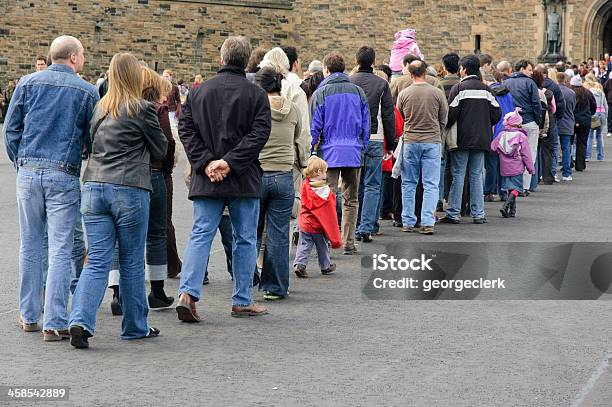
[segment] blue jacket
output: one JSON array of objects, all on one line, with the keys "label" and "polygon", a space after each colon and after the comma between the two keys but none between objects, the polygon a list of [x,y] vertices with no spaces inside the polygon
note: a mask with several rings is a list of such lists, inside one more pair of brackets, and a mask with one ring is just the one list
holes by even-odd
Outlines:
[{"label": "blue jacket", "polygon": [[6,115],[3,134],[8,155],[16,168],[24,165],[55,169],[79,176],[81,167],[83,146],[91,152],[90,123],[95,105],[99,98],[96,88],[78,77],[68,65],[53,64],[47,70],[31,74],[22,78],[17,85]]},{"label": "blue jacket", "polygon": [[515,110],[515,106],[513,96],[509,91],[503,84],[499,83],[493,83],[490,87],[497,101],[500,106],[501,112],[501,117],[499,121],[495,124],[493,131],[493,140],[504,130],[503,121],[506,114]]},{"label": "blue jacket", "polygon": [[523,118],[523,123],[526,124],[531,122],[535,122],[539,125],[542,119],[542,109],[537,86],[531,78],[521,73],[515,72],[512,76],[503,82],[511,93],[514,99],[515,105],[523,109],[520,113]]},{"label": "blue jacket", "polygon": [[558,120],[562,118],[565,112],[565,100],[562,92],[559,85],[550,79],[551,78],[546,77],[544,81],[543,87],[552,91],[555,99],[556,110],[555,114],[555,118]]},{"label": "blue jacket", "polygon": [[332,74],[323,81],[313,95],[310,102],[312,147],[319,143],[318,149],[330,168],[348,167],[355,168],[362,167],[362,153],[368,145],[370,132],[370,117],[368,101],[364,92],[361,88],[351,82],[346,74],[337,72]]},{"label": "blue jacket", "polygon": [[558,133],[565,135],[573,135],[575,131],[575,123],[574,111],[576,103],[576,96],[574,91],[565,85],[561,85],[560,87],[565,103],[565,111],[563,116],[557,122]]}]

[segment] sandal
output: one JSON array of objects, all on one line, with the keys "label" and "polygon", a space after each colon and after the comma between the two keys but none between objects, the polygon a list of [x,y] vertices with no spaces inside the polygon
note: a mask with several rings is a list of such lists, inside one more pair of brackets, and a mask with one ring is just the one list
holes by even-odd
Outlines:
[{"label": "sandal", "polygon": [[160,330],[154,327],[149,327],[149,331],[146,336],[143,337],[143,339],[153,338],[159,336],[160,334]]}]

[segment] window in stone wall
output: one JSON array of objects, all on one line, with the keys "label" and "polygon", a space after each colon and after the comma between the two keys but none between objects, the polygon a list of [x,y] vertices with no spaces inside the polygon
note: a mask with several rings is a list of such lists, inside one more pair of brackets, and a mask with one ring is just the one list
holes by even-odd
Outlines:
[{"label": "window in stone wall", "polygon": [[[262,8],[285,9],[293,9],[293,0],[166,0],[173,2],[198,3],[223,5],[249,7]],[[141,1],[149,1],[147,0],[138,0]]]}]

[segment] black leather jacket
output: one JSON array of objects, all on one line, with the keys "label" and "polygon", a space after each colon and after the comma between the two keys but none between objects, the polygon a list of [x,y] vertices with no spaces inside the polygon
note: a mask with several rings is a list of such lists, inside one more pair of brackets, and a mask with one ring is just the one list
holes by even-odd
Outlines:
[{"label": "black leather jacket", "polygon": [[154,104],[141,100],[139,111],[132,117],[128,116],[125,107],[121,107],[119,117],[115,120],[109,115],[103,119],[94,134],[95,125],[102,119],[99,107],[96,107],[91,124],[92,144],[92,153],[83,176],[83,182],[100,182],[142,188],[151,191],[151,162],[163,159],[166,153],[168,142],[160,127]]}]

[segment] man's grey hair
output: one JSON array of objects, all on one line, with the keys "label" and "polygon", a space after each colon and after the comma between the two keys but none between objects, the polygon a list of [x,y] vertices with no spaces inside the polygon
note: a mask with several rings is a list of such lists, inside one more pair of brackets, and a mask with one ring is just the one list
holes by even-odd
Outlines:
[{"label": "man's grey hair", "polygon": [[314,60],[309,64],[308,69],[308,73],[309,71],[312,75],[313,74],[317,72],[322,72],[323,70],[323,63],[319,60]]},{"label": "man's grey hair", "polygon": [[248,39],[243,36],[231,36],[226,39],[222,45],[220,50],[222,61],[223,59],[224,64],[237,66],[243,69],[247,66],[251,53],[251,45]]},{"label": "man's grey hair", "polygon": [[504,61],[499,62],[497,66],[497,70],[503,73],[504,72],[510,72],[512,67],[512,66],[509,61],[504,60]]},{"label": "man's grey hair", "polygon": [[79,40],[72,36],[65,35],[55,38],[51,45],[49,54],[52,62],[68,61],[73,54],[78,54],[82,51],[82,46]]}]

